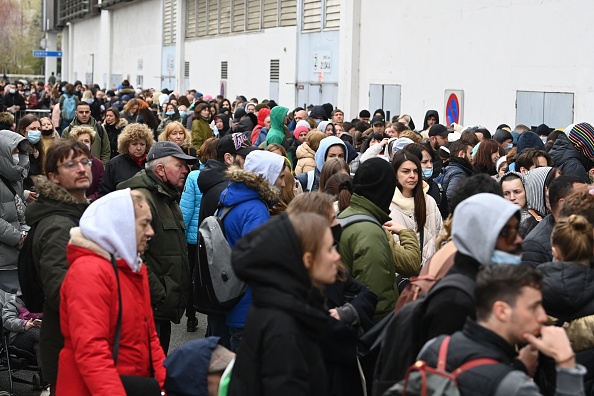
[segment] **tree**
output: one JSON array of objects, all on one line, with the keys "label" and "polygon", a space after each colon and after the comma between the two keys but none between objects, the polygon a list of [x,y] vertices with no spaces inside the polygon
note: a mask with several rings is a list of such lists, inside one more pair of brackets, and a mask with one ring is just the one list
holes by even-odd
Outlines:
[{"label": "tree", "polygon": [[43,35],[41,31],[41,0],[2,0],[0,3],[0,16],[2,16],[2,29],[0,29],[0,72],[10,74],[10,73],[21,74],[40,74],[42,65],[42,59],[32,57],[32,51],[39,48],[39,43]]}]

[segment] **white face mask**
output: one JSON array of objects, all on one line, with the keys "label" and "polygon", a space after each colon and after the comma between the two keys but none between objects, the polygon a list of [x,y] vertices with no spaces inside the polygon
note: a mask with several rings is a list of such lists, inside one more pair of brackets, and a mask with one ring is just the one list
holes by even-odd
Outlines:
[{"label": "white face mask", "polygon": [[16,165],[18,165],[20,160],[19,155],[17,152],[16,154],[12,154],[13,163]]},{"label": "white face mask", "polygon": [[85,143],[85,145],[89,148],[87,149],[91,150],[91,144],[89,143]]}]

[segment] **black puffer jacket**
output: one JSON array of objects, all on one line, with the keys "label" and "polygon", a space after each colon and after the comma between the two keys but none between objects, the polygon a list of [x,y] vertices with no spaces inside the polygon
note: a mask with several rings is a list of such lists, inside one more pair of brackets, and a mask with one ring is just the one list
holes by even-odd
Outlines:
[{"label": "black puffer jacket", "polygon": [[120,154],[109,161],[105,169],[105,170],[102,182],[99,188],[99,197],[101,197],[116,190],[118,184],[131,178],[145,167],[146,159],[143,160],[141,164],[137,162],[128,154]]},{"label": "black puffer jacket", "polygon": [[555,218],[551,215],[549,215],[539,222],[526,237],[522,245],[522,264],[535,268],[540,264],[552,261],[552,249],[550,239],[553,228],[555,224]]},{"label": "black puffer jacket", "polygon": [[553,166],[558,168],[563,171],[565,175],[575,175],[581,179],[585,183],[590,183],[588,172],[594,165],[594,163],[584,156],[574,147],[565,134],[562,133],[558,136],[550,153],[553,160]]},{"label": "black puffer jacket", "polygon": [[198,224],[201,224],[203,220],[207,217],[214,215],[222,192],[227,187],[228,179],[226,175],[227,167],[225,164],[217,160],[211,159],[206,162],[205,166],[201,171],[198,177],[198,186],[203,195],[200,206],[199,220]]},{"label": "black puffer jacket", "polygon": [[249,233],[235,245],[232,257],[233,266],[238,276],[246,281],[252,290],[253,302],[247,320],[242,345],[237,357],[231,379],[229,395],[327,395],[325,369],[317,339],[328,320],[328,313],[324,310],[321,294],[313,288],[308,274],[302,262],[302,255],[297,236],[287,216],[283,214]]}]

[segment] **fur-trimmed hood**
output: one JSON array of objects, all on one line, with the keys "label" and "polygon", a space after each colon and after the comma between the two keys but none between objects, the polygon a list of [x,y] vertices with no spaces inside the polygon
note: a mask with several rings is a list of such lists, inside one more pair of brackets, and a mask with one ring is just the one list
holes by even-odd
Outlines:
[{"label": "fur-trimmed hood", "polygon": [[54,183],[43,176],[36,177],[35,185],[39,194],[39,199],[27,205],[25,216],[28,225],[32,225],[49,216],[57,215],[80,218],[85,210],[88,206],[88,201],[84,203],[77,203],[72,195],[69,194],[66,189],[59,185]]},{"label": "fur-trimmed hood", "polygon": [[244,185],[248,189],[256,192],[260,198],[267,202],[273,202],[279,198],[280,191],[276,187],[272,185],[262,176],[244,170],[237,166],[232,165],[228,169],[225,174],[231,183],[226,191],[224,191],[221,197],[221,199],[228,189],[228,195],[225,199],[225,205],[234,205],[247,199],[240,199],[243,198],[254,199],[251,197],[241,197],[247,194],[242,189],[231,188],[240,183]]},{"label": "fur-trimmed hood", "polygon": [[122,129],[128,125],[128,121],[124,118],[120,118],[120,120],[116,126],[116,128],[121,129]]}]

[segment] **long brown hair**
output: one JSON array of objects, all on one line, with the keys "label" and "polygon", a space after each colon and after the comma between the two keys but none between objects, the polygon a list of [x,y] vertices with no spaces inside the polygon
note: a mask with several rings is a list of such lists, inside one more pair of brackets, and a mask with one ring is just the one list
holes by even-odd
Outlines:
[{"label": "long brown hair", "polygon": [[422,232],[426,222],[426,215],[427,215],[425,195],[423,189],[422,170],[420,160],[413,154],[402,151],[395,154],[392,163],[395,174],[397,187],[402,193],[403,187],[399,182],[397,176],[398,170],[404,162],[411,161],[417,167],[418,181],[416,185],[413,189],[414,207],[415,220],[417,224],[417,232],[421,233]]},{"label": "long brown hair", "polygon": [[339,158],[329,158],[324,164],[321,171],[320,175],[319,186],[319,190],[324,191],[327,182],[330,177],[336,174],[342,170],[348,174],[350,173],[350,169],[347,163],[343,160]]},{"label": "long brown hair", "polygon": [[481,142],[477,150],[476,154],[474,158],[474,164],[477,170],[481,173],[485,173],[491,175],[491,176],[496,174],[495,164],[490,156],[495,153],[499,151],[499,144],[495,141],[491,139],[486,139]]},{"label": "long brown hair", "polygon": [[339,211],[345,210],[350,204],[351,199],[353,190],[351,176],[348,174],[340,173],[336,173],[330,177],[327,181],[325,185],[324,192],[333,195],[338,201],[338,207]]}]

